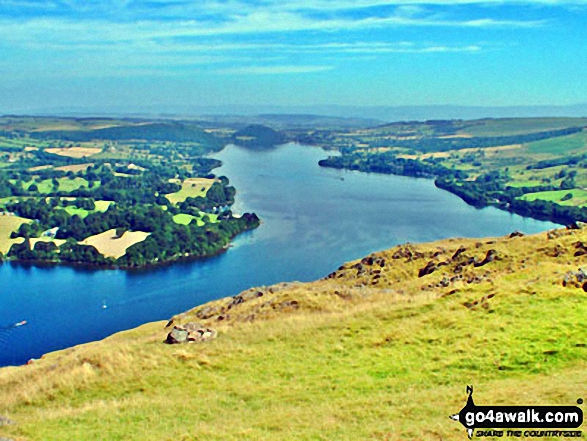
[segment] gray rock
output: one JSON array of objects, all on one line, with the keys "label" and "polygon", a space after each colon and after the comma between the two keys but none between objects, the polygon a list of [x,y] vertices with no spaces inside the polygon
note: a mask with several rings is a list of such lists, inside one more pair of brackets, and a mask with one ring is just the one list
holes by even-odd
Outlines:
[{"label": "gray rock", "polygon": [[[0,415],[0,426],[10,425],[15,424],[15,422],[6,417]],[[1,438],[0,440],[1,441]]]},{"label": "gray rock", "polygon": [[187,342],[188,335],[188,331],[184,329],[179,328],[175,325],[174,327],[167,337],[166,343],[171,344],[177,344]]}]

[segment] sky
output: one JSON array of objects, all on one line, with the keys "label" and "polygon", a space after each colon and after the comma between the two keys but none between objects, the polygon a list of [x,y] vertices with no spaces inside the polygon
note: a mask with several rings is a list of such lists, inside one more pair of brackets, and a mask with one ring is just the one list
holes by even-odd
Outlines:
[{"label": "sky", "polygon": [[487,106],[566,105],[587,102],[587,1],[543,0],[514,1],[430,0],[424,3],[399,0],[63,0],[0,0],[0,114],[45,111],[49,109],[73,109],[90,111],[159,109],[166,112],[210,106],[312,106],[316,105],[379,106],[450,105]]}]

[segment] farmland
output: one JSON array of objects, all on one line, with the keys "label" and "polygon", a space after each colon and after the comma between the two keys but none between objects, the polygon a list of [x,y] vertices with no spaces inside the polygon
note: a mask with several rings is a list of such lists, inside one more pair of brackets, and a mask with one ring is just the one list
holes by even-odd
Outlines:
[{"label": "farmland", "polygon": [[188,197],[194,198],[199,197],[205,197],[207,192],[215,181],[217,180],[204,178],[186,178],[183,182],[176,180],[169,181],[181,185],[181,189],[177,192],[165,195],[172,204],[176,204],[180,202],[184,202]]},{"label": "farmland", "polygon": [[[110,266],[133,267],[157,264],[191,256],[198,257],[213,254],[225,248],[233,236],[260,224],[255,214],[234,217],[230,210],[236,191],[225,177],[216,177],[210,172],[221,163],[202,155],[221,149],[223,142],[191,123],[118,120],[114,119],[90,120],[67,118],[11,117],[0,119],[0,208],[2,214],[1,251],[5,258],[24,261],[31,260]],[[113,239],[113,232],[125,232]]]},{"label": "farmland", "polygon": [[[436,185],[456,194],[472,205],[480,207],[490,205],[527,216],[563,223],[570,223],[577,220],[587,221],[587,203],[584,192],[587,187],[587,121],[583,118],[533,118],[527,119],[506,119],[467,121],[434,121],[419,123],[396,123],[374,128],[342,133],[330,133],[327,139],[330,147],[335,146],[343,155],[322,160],[320,165],[364,171],[436,178]],[[320,139],[314,141],[321,145]]]}]

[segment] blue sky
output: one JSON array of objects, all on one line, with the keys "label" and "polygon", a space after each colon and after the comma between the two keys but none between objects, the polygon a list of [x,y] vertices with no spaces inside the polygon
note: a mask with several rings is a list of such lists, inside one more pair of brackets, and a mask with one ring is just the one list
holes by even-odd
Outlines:
[{"label": "blue sky", "polygon": [[219,105],[267,105],[290,106],[329,105],[374,106],[457,104],[487,106],[538,105],[562,105],[587,102],[587,1],[542,0],[516,1],[433,0],[423,3],[400,0],[250,0],[146,0],[0,0],[0,113],[33,111],[54,108],[103,109],[179,108]]}]

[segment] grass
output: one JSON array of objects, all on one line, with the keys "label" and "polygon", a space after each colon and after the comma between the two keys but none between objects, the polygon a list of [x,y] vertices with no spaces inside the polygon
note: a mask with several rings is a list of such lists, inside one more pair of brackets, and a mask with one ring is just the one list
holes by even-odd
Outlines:
[{"label": "grass", "polygon": [[587,125],[587,119],[583,118],[501,118],[496,119],[490,119],[474,121],[474,125],[467,125],[459,133],[467,134],[473,136],[487,137],[500,136],[509,136],[554,130],[558,130],[570,127],[575,127]]},{"label": "grass", "polygon": [[124,255],[129,247],[135,244],[143,241],[148,237],[150,233],[135,231],[131,232],[127,231],[119,238],[116,237],[116,229],[112,229],[105,232],[92,236],[91,236],[80,242],[80,244],[94,246],[100,253],[106,257],[111,257],[116,259]]},{"label": "grass", "polygon": [[536,154],[551,154],[556,155],[565,154],[579,150],[584,150],[587,145],[587,132],[583,131],[578,133],[566,136],[542,140],[534,142],[528,144],[528,152]]},{"label": "grass", "polygon": [[206,223],[202,219],[203,216],[208,216],[210,223],[217,223],[218,214],[214,214],[201,212],[199,217],[183,213],[179,213],[173,217],[174,222],[184,225],[189,225],[192,220],[196,220],[198,226],[202,226]]},{"label": "grass", "polygon": [[[333,278],[305,284],[297,283],[261,289],[262,298],[252,289],[246,301],[226,310],[233,298],[220,300],[175,317],[176,322],[203,321],[195,316],[207,308],[210,318],[202,320],[220,331],[219,337],[210,343],[170,346],[162,344],[165,322],[151,323],[100,341],[53,353],[27,367],[0,369],[0,413],[16,421],[15,425],[0,427],[0,435],[17,439],[204,440],[360,440],[463,440],[466,436],[462,426],[447,417],[462,408],[466,402],[465,385],[474,384],[477,404],[573,405],[584,394],[587,377],[587,326],[583,323],[587,312],[584,290],[560,285],[565,273],[580,266],[585,258],[573,256],[575,241],[587,241],[587,231],[560,231],[556,235],[494,240],[450,240],[411,248],[412,253],[421,252],[425,257],[392,259],[395,250],[375,254],[388,262],[383,269],[376,264],[361,275],[348,263]],[[466,266],[462,272],[464,279],[445,287],[429,287],[454,274],[456,265],[449,260],[460,245],[467,247],[463,257],[482,258],[490,248],[497,250],[499,259],[482,267]],[[433,273],[419,279],[417,272],[438,252],[437,260],[450,262]],[[466,283],[470,275],[482,278],[479,283]],[[372,271],[380,270],[380,281],[375,285]],[[566,251],[556,258],[552,252],[557,246]],[[298,309],[282,305],[296,300]],[[492,293],[494,298],[478,301]],[[466,307],[475,299],[479,305]]]},{"label": "grass", "polygon": [[[573,189],[569,190],[563,190],[547,191],[524,194],[521,199],[529,201],[534,201],[538,199],[548,201],[555,202],[561,205],[576,206],[582,206],[587,204],[587,190],[577,189]],[[567,194],[571,194],[573,198],[566,200],[562,200]]]},{"label": "grass", "polygon": [[175,193],[167,194],[166,197],[171,203],[175,204],[183,202],[189,197],[195,198],[199,196],[204,197],[209,189],[215,181],[214,179],[198,178],[188,178],[181,183],[182,189]]},{"label": "grass", "polygon": [[71,216],[76,215],[83,219],[91,213],[98,212],[106,212],[111,204],[114,203],[111,201],[95,201],[95,210],[88,210],[74,206],[68,206],[64,208],[67,213]]},{"label": "grass", "polygon": [[22,242],[22,238],[11,239],[10,236],[13,231],[17,231],[23,223],[31,223],[31,220],[16,216],[12,216],[0,215],[0,253],[7,254],[13,244]]},{"label": "grass", "polygon": [[[80,177],[76,177],[73,179],[69,179],[68,177],[58,178],[57,180],[59,184],[58,191],[66,192],[70,192],[78,189],[83,186],[87,187],[89,182],[85,179]],[[46,179],[41,181],[37,182],[33,180],[23,183],[23,189],[28,191],[31,185],[35,184],[39,190],[36,192],[43,194],[47,194],[53,191],[53,184],[51,179]],[[99,182],[95,182],[94,184],[96,188],[101,184]]]},{"label": "grass", "polygon": [[45,149],[46,152],[61,156],[69,157],[78,159],[95,155],[101,152],[102,150],[101,148],[93,147],[72,147],[68,148],[49,148]]}]

